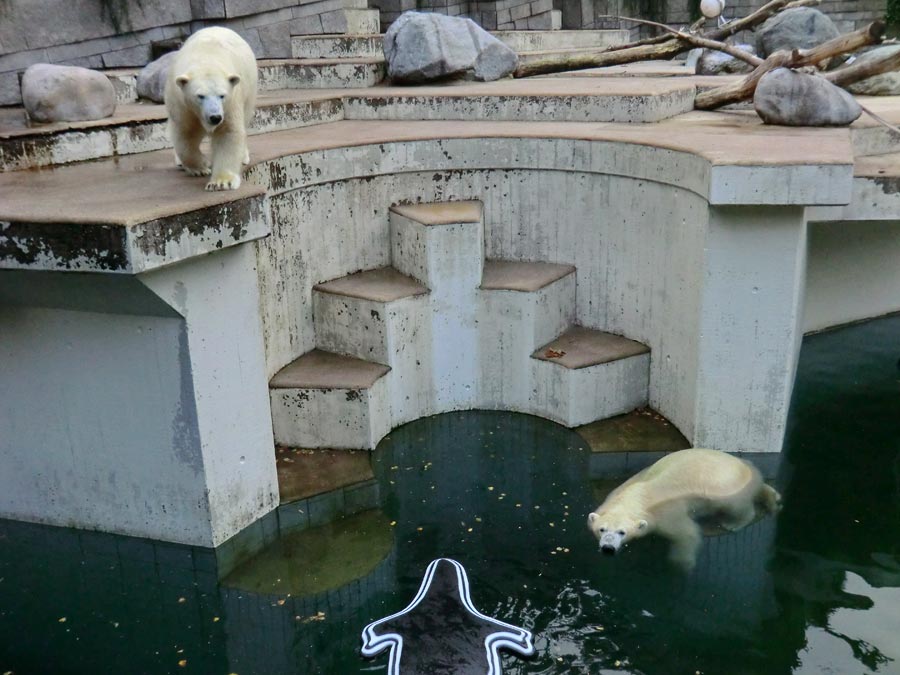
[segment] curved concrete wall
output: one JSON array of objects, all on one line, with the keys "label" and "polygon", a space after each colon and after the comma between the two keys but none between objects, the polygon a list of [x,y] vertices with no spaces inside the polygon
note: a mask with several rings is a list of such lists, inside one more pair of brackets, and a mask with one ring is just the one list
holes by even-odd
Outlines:
[{"label": "curved concrete wall", "polygon": [[[563,262],[577,266],[577,323],[639,340],[651,347],[650,403],[668,417],[690,438],[694,432],[704,247],[709,213],[704,191],[709,181],[706,162],[690,155],[638,145],[610,144],[598,159],[596,144],[545,140],[486,139],[481,144],[468,143],[468,155],[449,152],[436,141],[355,148],[356,161],[346,159],[346,151],[323,154],[312,162],[304,156],[283,158],[268,166],[270,187],[272,236],[257,242],[263,319],[269,376],[315,346],[311,296],[312,285],[355,272],[390,264],[388,208],[397,203],[476,199],[484,202],[486,258]],[[506,168],[533,164],[535,169]],[[664,177],[677,185],[652,180]],[[319,166],[335,174],[333,181]]]}]

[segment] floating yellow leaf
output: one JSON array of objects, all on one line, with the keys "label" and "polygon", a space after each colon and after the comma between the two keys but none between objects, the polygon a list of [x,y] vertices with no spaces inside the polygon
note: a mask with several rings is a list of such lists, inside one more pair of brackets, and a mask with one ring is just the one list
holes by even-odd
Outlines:
[{"label": "floating yellow leaf", "polygon": [[60,623],[64,623],[68,620],[67,619],[66,617],[62,617],[58,619],[59,624]]},{"label": "floating yellow leaf", "polygon": [[184,667],[187,665],[187,661],[186,659],[182,659],[178,661],[178,666],[180,667]]}]

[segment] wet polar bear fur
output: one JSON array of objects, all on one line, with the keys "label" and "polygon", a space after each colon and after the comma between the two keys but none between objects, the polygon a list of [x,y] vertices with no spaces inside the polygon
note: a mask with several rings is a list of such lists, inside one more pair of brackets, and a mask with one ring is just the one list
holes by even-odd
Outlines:
[{"label": "wet polar bear fur", "polygon": [[736,531],[751,523],[759,512],[774,513],[779,509],[781,499],[777,491],[764,483],[758,470],[746,461],[720,451],[705,449],[688,449],[669,454],[629,479],[613,491],[588,518],[588,526],[597,538],[602,552],[609,555],[615,554],[625,545],[648,534],[655,533],[671,541],[670,560],[687,571],[693,568],[702,538],[702,524],[712,523],[729,531]]},{"label": "wet polar bear fur", "polygon": [[[191,176],[211,175],[206,190],[223,190],[236,189],[240,186],[242,165],[249,162],[247,143],[247,126],[254,116],[257,88],[257,68],[255,56],[247,43],[234,31],[220,27],[209,27],[194,33],[176,54],[169,69],[165,91],[165,101],[169,119],[169,134],[175,150],[176,162]],[[200,143],[208,135],[211,141],[211,166],[200,150]]]}]

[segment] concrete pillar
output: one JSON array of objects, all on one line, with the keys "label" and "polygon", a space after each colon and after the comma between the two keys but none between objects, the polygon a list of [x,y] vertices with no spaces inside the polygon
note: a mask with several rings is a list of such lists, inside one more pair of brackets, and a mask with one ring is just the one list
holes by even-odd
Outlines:
[{"label": "concrete pillar", "polygon": [[125,275],[3,271],[0,280],[0,517],[106,531],[202,546],[216,546],[276,506],[278,499],[253,250],[244,245],[137,276]]},{"label": "concrete pillar", "polygon": [[807,230],[803,207],[710,207],[704,254],[702,294],[698,335],[697,394],[693,440],[695,447],[709,447],[727,451],[780,452],[802,337],[803,302],[807,247]]}]

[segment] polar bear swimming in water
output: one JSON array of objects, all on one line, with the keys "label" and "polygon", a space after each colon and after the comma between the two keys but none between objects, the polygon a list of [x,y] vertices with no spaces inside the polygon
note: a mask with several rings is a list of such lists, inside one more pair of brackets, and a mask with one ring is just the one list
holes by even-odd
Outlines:
[{"label": "polar bear swimming in water", "polygon": [[693,569],[702,538],[704,523],[713,523],[729,531],[736,531],[751,523],[759,513],[775,513],[780,507],[781,498],[777,491],[764,483],[758,470],[748,462],[723,452],[707,449],[688,449],[669,454],[637,474],[615,489],[597,509],[588,515],[588,525],[599,541],[600,550],[606,555],[614,555],[626,544],[653,532],[671,541],[670,560],[687,570]]}]

